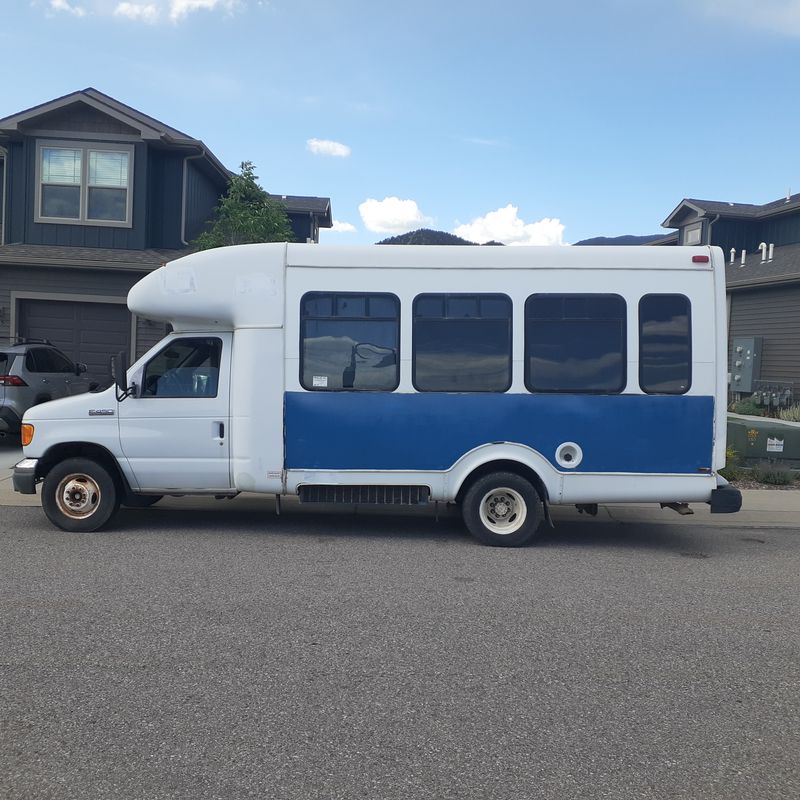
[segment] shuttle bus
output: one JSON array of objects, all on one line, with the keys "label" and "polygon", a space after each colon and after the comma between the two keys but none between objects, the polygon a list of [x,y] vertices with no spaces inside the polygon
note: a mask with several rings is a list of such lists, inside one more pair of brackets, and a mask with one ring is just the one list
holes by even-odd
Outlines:
[{"label": "shuttle bus", "polygon": [[553,505],[571,504],[592,513],[603,503],[657,503],[687,511],[689,503],[708,503],[713,513],[739,511],[742,496],[717,473],[725,464],[727,375],[724,254],[716,247],[603,247],[331,246],[295,244],[254,244],[193,253],[150,273],[131,289],[127,302],[133,314],[171,324],[173,332],[126,369],[117,364],[117,385],[101,392],[66,398],[32,408],[23,418],[24,458],[15,468],[14,488],[32,494],[40,481],[43,510],[55,525],[69,531],[94,531],[108,524],[121,505],[150,505],[165,495],[233,496],[241,492],[296,496],[303,503],[390,504],[458,503],[468,530],[484,544],[516,547],[534,538]]}]

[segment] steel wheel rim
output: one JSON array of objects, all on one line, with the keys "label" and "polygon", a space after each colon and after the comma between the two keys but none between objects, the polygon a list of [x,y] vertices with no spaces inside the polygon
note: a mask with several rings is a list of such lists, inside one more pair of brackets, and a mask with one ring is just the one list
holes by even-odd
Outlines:
[{"label": "steel wheel rim", "polygon": [[500,487],[487,492],[481,501],[479,511],[481,521],[486,529],[500,535],[507,535],[512,534],[519,530],[525,522],[527,515],[527,504],[520,493],[507,487]]},{"label": "steel wheel rim", "polygon": [[101,491],[97,482],[90,476],[83,474],[73,474],[67,476],[60,482],[56,491],[56,502],[61,513],[70,518],[76,520],[86,519],[96,512],[101,500]]}]

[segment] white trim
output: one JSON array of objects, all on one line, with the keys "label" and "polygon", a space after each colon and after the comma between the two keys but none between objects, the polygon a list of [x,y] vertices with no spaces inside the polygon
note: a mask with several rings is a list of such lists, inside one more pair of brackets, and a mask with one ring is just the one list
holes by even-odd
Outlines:
[{"label": "white trim", "polygon": [[[38,224],[60,224],[122,228],[129,229],[133,227],[132,217],[135,149],[132,144],[118,144],[80,140],[63,140],[37,139],[35,159],[35,195],[34,222]],[[41,170],[43,148],[59,148],[81,151],[81,165],[79,214],[78,218],[67,218],[45,217],[41,215],[41,189],[42,185]],[[126,220],[100,220],[88,218],[89,168],[89,154],[93,151],[104,151],[128,154],[128,184],[126,188]]]},{"label": "white trim", "polygon": [[37,118],[57,110],[66,108],[76,103],[82,103],[130,127],[140,131],[141,138],[158,140],[162,138],[161,132],[138,119],[115,108],[83,92],[77,92],[19,113],[5,119],[3,127],[7,129],[19,130],[20,124],[28,120]]},{"label": "white trim", "polygon": [[82,142],[93,141],[91,136],[97,136],[97,143],[130,143],[134,144],[141,141],[141,137],[135,134],[125,134],[103,133],[92,134],[91,132],[81,131],[71,131],[44,129],[26,129],[26,135],[34,137],[52,138],[68,140],[74,140]]}]

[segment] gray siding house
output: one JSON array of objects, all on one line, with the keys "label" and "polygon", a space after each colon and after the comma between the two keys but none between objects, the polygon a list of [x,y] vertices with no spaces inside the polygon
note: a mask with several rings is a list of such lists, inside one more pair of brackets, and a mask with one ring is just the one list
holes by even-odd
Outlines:
[{"label": "gray siding house", "polygon": [[662,224],[665,228],[674,229],[674,233],[660,244],[698,245],[707,244],[721,246],[726,256],[726,277],[729,319],[729,344],[737,337],[764,337],[761,355],[760,380],[777,391],[792,390],[796,403],[800,398],[800,193],[763,205],[758,205],[689,199],[683,199]]},{"label": "gray siding house", "polygon": [[[126,348],[134,358],[164,336],[164,325],[131,316],[125,304],[129,288],[149,271],[188,252],[190,242],[203,230],[232,175],[200,140],[194,138],[89,87],[0,120],[0,337],[47,338],[72,358],[86,363],[90,377],[102,385],[110,382],[109,361],[112,354]],[[319,229],[332,224],[329,198],[275,195],[285,206],[297,241],[318,241]]]}]

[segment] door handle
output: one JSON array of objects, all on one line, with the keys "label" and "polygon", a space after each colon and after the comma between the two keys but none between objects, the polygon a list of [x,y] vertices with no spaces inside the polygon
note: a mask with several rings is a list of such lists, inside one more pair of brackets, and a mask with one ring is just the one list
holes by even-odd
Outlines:
[{"label": "door handle", "polygon": [[218,430],[218,438],[220,439],[224,439],[225,435],[225,424],[222,422],[217,422]]}]

